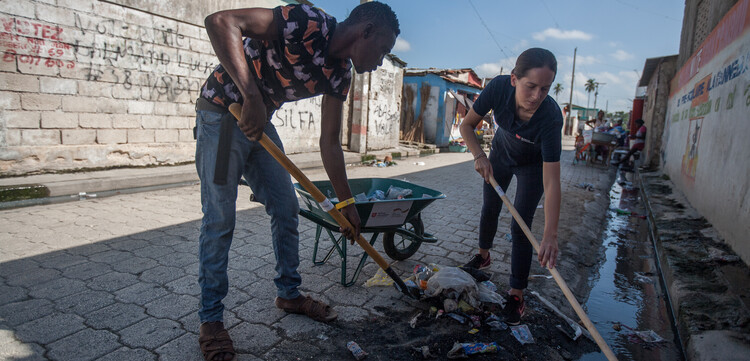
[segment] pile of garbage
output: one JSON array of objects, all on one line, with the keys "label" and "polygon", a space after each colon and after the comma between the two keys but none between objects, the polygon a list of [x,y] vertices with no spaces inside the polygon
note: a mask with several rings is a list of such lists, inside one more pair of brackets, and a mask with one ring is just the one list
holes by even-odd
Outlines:
[{"label": "pile of garbage", "polygon": [[[535,343],[528,325],[507,326],[500,315],[507,299],[497,292],[497,287],[490,279],[490,274],[474,268],[462,267],[444,267],[432,263],[427,265],[416,265],[411,276],[404,281],[407,287],[419,289],[420,301],[430,305],[429,311],[418,311],[409,320],[410,327],[415,328],[419,322],[447,319],[467,326],[467,334],[474,335],[484,330],[509,332],[522,344]],[[471,355],[485,353],[496,353],[504,349],[495,342],[488,343],[472,342],[455,342],[447,355],[448,359],[465,358]],[[393,282],[381,269],[375,275],[364,283],[364,287],[391,285]],[[429,346],[421,346],[413,349],[427,358],[430,353]]]},{"label": "pile of garbage", "polygon": [[397,165],[397,164],[393,159],[391,155],[386,155],[382,161],[374,158],[365,160],[363,159],[361,163],[362,164],[366,166],[379,167],[388,167]]}]

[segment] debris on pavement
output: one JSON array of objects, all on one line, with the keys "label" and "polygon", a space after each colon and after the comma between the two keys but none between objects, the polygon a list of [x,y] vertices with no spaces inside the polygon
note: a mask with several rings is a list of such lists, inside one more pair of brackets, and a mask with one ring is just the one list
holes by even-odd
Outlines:
[{"label": "debris on pavement", "polygon": [[566,321],[571,328],[575,330],[575,334],[582,334],[588,338],[589,340],[593,341],[592,337],[588,330],[584,329],[576,322],[561,311],[548,300],[535,291],[531,291],[529,292],[538,299],[546,306],[561,318]]},{"label": "debris on pavement", "polygon": [[568,337],[572,340],[575,341],[582,335],[582,331],[580,327],[576,324],[576,325],[569,324],[565,325],[561,324],[559,324],[555,326],[557,329]]},{"label": "debris on pavement", "polygon": [[412,349],[417,352],[421,354],[423,359],[427,360],[428,359],[432,359],[437,357],[433,355],[430,352],[429,346],[422,346],[420,347],[413,347]]},{"label": "debris on pavement", "polygon": [[472,276],[457,267],[443,267],[428,280],[427,287],[424,292],[425,296],[432,297],[439,295],[456,300],[463,300],[474,308],[479,306],[477,285]]},{"label": "debris on pavement", "polygon": [[637,336],[640,340],[646,343],[658,343],[663,342],[666,340],[660,336],[655,332],[652,330],[646,330],[644,331],[632,331],[633,335]]},{"label": "debris on pavement", "polygon": [[595,186],[594,185],[590,183],[583,182],[575,185],[576,187],[587,190],[588,191],[593,191],[595,190]]},{"label": "debris on pavement", "polygon": [[421,290],[425,290],[427,287],[427,283],[429,279],[433,274],[432,270],[425,266],[419,264],[415,266],[413,271],[415,282]]},{"label": "debris on pavement", "polygon": [[635,272],[635,276],[634,280],[637,282],[646,284],[650,284],[654,283],[654,280],[650,277],[644,274],[639,272]]},{"label": "debris on pavement", "polygon": [[488,343],[463,343],[455,342],[452,349],[448,352],[447,356],[449,359],[468,358],[468,355],[480,354],[485,353],[496,353],[500,347],[496,342]]},{"label": "debris on pavement", "polygon": [[394,282],[385,272],[382,268],[378,268],[375,274],[363,284],[364,287],[383,286],[391,286]]},{"label": "debris on pavement", "polygon": [[466,322],[466,318],[455,313],[451,312],[452,313],[446,313],[446,315],[458,321],[462,324],[463,324]]},{"label": "debris on pavement", "polygon": [[409,322],[410,326],[412,329],[415,328],[419,317],[422,315],[422,311],[418,312],[413,316]]},{"label": "debris on pavement", "polygon": [[542,278],[547,279],[551,279],[554,277],[551,275],[529,275],[528,279],[535,279]]},{"label": "debris on pavement", "polygon": [[349,341],[346,345],[347,348],[353,355],[357,360],[361,360],[365,358],[365,357],[369,354],[360,348],[358,344],[354,341]]},{"label": "debris on pavement", "polygon": [[447,298],[443,301],[443,309],[447,312],[451,312],[455,311],[458,307],[458,306],[457,302],[453,299]]},{"label": "debris on pavement", "polygon": [[502,307],[504,307],[506,301],[504,297],[496,292],[498,288],[490,281],[484,281],[477,284],[479,294],[479,298],[480,302],[485,303],[492,303],[500,305]]},{"label": "debris on pavement", "polygon": [[651,344],[665,342],[666,340],[652,330],[636,330],[628,326],[623,324],[618,324],[624,328],[628,331],[628,338],[630,342],[635,343],[640,343]]},{"label": "debris on pavement", "polygon": [[646,219],[646,216],[631,211],[618,208],[616,210],[617,214],[622,215],[628,215],[632,217],[636,217],[642,219]]},{"label": "debris on pavement", "polygon": [[513,335],[521,344],[534,343],[534,339],[527,325],[523,324],[524,325],[510,326],[511,332]]}]

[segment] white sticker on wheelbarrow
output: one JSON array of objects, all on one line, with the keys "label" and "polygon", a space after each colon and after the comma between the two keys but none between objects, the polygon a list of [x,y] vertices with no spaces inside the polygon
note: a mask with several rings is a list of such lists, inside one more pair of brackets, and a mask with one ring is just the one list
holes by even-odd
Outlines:
[{"label": "white sticker on wheelbarrow", "polygon": [[375,202],[366,223],[366,227],[397,226],[403,225],[414,201],[398,201],[396,202]]}]

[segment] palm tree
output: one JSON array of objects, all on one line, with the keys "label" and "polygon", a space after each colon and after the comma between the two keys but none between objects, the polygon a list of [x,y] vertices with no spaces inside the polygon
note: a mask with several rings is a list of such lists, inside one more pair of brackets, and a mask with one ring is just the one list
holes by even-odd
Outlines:
[{"label": "palm tree", "polygon": [[596,88],[596,83],[595,79],[591,78],[590,77],[585,84],[585,90],[588,94],[587,104],[586,115],[587,121],[588,119],[588,110],[590,99],[590,95]]},{"label": "palm tree", "polygon": [[555,93],[555,99],[564,89],[564,88],[561,83],[556,83],[553,89],[554,95]]}]

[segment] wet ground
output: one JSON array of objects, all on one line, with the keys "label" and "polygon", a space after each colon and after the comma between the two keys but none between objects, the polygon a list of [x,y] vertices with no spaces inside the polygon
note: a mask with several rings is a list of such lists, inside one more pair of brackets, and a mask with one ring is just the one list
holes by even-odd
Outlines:
[{"label": "wet ground", "polygon": [[[631,182],[633,173],[620,172],[610,191],[610,206],[607,212],[607,219],[603,235],[606,259],[601,266],[597,278],[592,280],[591,292],[584,306],[593,322],[620,360],[682,360],[683,358],[674,330],[671,312],[657,266],[653,245],[648,232],[648,220],[640,216],[646,213],[643,207],[639,189]],[[650,331],[654,332],[663,342],[647,342],[637,336],[634,331]],[[584,356],[579,360],[600,360],[602,356],[598,353]]]}]

